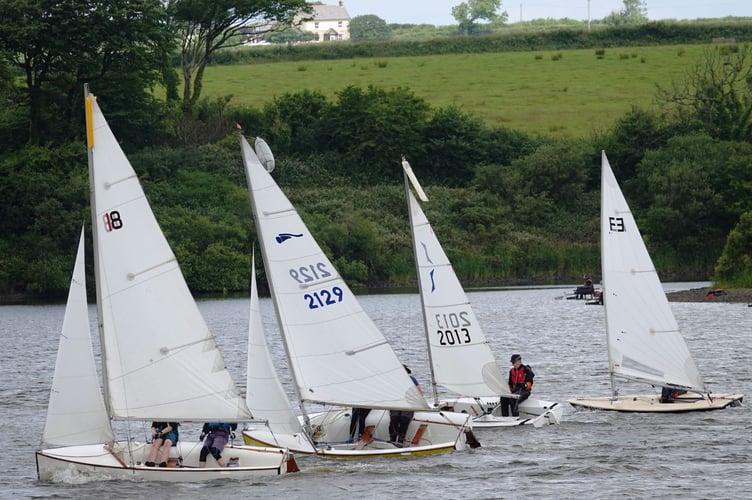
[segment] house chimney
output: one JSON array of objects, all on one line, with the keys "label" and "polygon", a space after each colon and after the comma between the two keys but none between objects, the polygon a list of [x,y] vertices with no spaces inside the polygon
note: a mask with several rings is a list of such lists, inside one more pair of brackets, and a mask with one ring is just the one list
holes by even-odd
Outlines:
[{"label": "house chimney", "polygon": [[344,2],[342,1],[344,0],[339,0],[339,6],[342,7],[343,7]]}]

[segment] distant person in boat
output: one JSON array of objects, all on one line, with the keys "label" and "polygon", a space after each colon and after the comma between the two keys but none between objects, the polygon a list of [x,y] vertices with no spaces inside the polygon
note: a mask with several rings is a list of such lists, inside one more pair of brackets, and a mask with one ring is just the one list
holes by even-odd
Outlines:
[{"label": "distant person in boat", "polygon": [[237,423],[208,422],[204,424],[200,437],[200,441],[206,439],[200,452],[199,467],[205,467],[208,454],[212,455],[220,467],[225,467],[226,465],[221,453],[229,440],[232,432],[237,429]]},{"label": "distant person in boat", "polygon": [[533,384],[533,379],[535,375],[532,369],[527,365],[522,364],[522,359],[520,354],[513,354],[510,360],[512,367],[509,372],[508,382],[510,393],[519,395],[519,398],[512,398],[502,397],[500,403],[502,416],[509,416],[511,411],[511,416],[519,416],[519,404],[529,398]]},{"label": "distant person in boat", "polygon": [[[179,424],[176,422],[152,422],[151,431],[152,440],[149,460],[143,464],[149,467],[167,467],[167,462],[171,447],[176,445],[178,441],[178,430]],[[160,461],[156,463],[157,456],[161,449]]]},{"label": "distant person in boat", "polygon": [[[413,418],[414,412],[410,411],[392,410],[390,412],[390,428],[389,426],[390,441],[400,446],[404,445],[405,435]],[[407,366],[403,364],[404,368],[419,391],[421,395],[424,393],[422,388],[417,379],[413,376],[411,371]]]},{"label": "distant person in boat", "polygon": [[669,387],[663,387],[661,392],[660,403],[673,403],[678,400],[680,395],[684,394],[688,391]]},{"label": "distant person in boat", "polygon": [[350,442],[355,442],[355,431],[357,426],[357,433],[358,441],[361,437],[365,429],[365,420],[372,409],[366,408],[352,408],[350,426],[349,430],[350,438]]},{"label": "distant person in boat", "polygon": [[577,299],[584,299],[586,295],[591,295],[594,293],[594,289],[592,280],[590,276],[586,274],[583,277],[584,284],[576,289],[575,293]]}]

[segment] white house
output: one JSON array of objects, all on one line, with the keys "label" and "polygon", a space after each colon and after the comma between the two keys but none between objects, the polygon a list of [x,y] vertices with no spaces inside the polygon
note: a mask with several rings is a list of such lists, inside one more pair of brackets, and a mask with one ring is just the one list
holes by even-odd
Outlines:
[{"label": "white house", "polygon": [[315,33],[317,37],[316,41],[320,42],[342,40],[350,40],[349,25],[350,17],[344,6],[344,2],[340,0],[338,5],[327,5],[315,4],[311,6],[313,10],[313,14],[305,17],[310,19],[301,22],[301,18],[296,18],[295,24],[300,23],[300,28],[302,31]]}]

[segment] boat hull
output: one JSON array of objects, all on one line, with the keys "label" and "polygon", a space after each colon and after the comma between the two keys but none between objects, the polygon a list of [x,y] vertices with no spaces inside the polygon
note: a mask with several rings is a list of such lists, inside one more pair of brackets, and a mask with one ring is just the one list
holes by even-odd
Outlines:
[{"label": "boat hull", "polygon": [[[106,480],[162,481],[171,482],[204,482],[219,479],[245,480],[268,475],[282,475],[297,470],[294,461],[285,449],[242,446],[225,448],[223,455],[228,462],[232,458],[237,458],[237,467],[219,467],[210,456],[205,468],[198,468],[199,455],[202,443],[180,443],[170,451],[170,467],[163,468],[142,466],[148,456],[150,445],[146,443],[133,443],[130,452],[126,449],[127,443],[119,442],[111,446],[103,444],[74,446],[36,451],[37,474],[40,481],[75,483]],[[182,466],[177,466],[177,457],[183,457]]]},{"label": "boat hull", "polygon": [[676,413],[696,411],[705,411],[723,409],[729,407],[740,406],[743,399],[743,394],[714,394],[711,399],[706,397],[702,398],[687,394],[678,398],[677,402],[667,403],[661,403],[658,396],[652,395],[631,395],[621,396],[616,399],[609,397],[578,399],[572,399],[568,401],[572,406],[586,409],[611,411],[645,413]]},{"label": "boat hull", "polygon": [[537,427],[560,424],[564,414],[564,406],[556,402],[536,399],[528,399],[519,404],[520,417],[500,416],[499,397],[482,397],[478,398],[466,397],[458,397],[456,398],[448,398],[441,400],[441,404],[455,412],[470,414],[473,428],[507,427],[514,427],[522,425],[533,425]]},{"label": "boat hull", "polygon": [[[415,412],[407,431],[404,447],[389,442],[389,426],[390,416],[388,410],[372,410],[366,419],[366,427],[370,429],[371,439],[367,441],[350,441],[350,425],[351,413],[350,409],[339,409],[314,414],[309,417],[316,445],[315,454],[328,458],[360,458],[401,457],[427,455],[465,449],[474,446],[469,415],[451,412]],[[245,429],[243,433],[245,444],[269,445],[275,442],[291,445],[291,451],[307,454],[312,453],[303,447],[294,448],[298,436],[273,435],[266,429]]]}]

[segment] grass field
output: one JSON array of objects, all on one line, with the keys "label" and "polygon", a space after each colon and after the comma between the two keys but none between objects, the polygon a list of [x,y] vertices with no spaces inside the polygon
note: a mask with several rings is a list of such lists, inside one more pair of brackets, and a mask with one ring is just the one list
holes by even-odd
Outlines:
[{"label": "grass field", "polygon": [[635,104],[646,106],[655,106],[656,83],[665,86],[682,79],[688,70],[702,59],[702,54],[710,45],[658,46],[607,49],[600,59],[594,49],[578,50],[447,55],[389,58],[290,62],[208,67],[204,82],[203,97],[233,96],[232,104],[258,107],[277,96],[306,89],[317,90],[330,97],[347,85],[366,86],[370,84],[384,88],[407,87],[434,107],[445,107],[453,104],[490,125],[499,125],[526,132],[565,137],[584,137],[609,127]]}]

